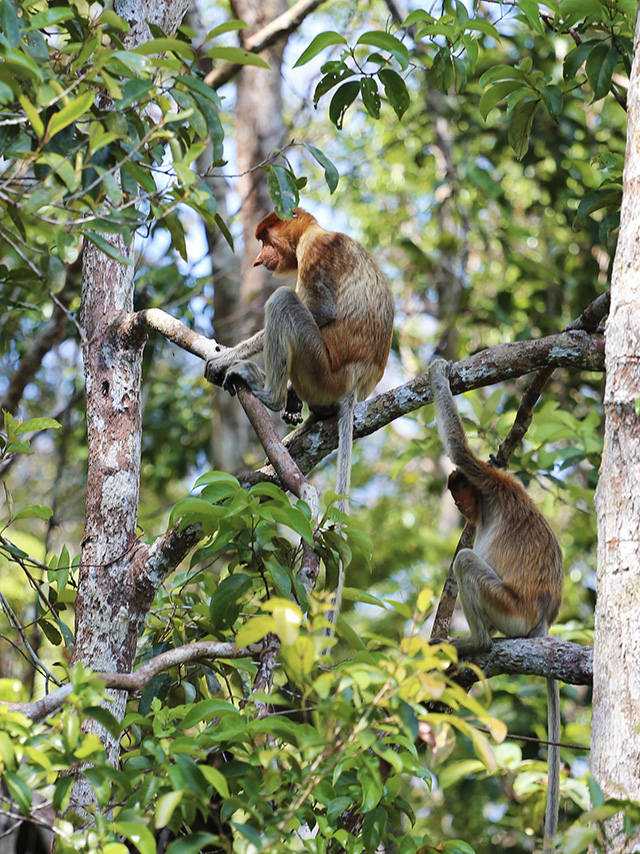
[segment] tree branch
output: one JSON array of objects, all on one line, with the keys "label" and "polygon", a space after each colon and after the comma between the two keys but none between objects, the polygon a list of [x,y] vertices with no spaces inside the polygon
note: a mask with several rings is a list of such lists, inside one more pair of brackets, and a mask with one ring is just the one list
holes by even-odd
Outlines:
[{"label": "tree branch", "polygon": [[118,331],[123,337],[134,339],[147,332],[157,332],[181,348],[206,361],[218,355],[219,346],[214,339],[210,339],[192,330],[176,318],[161,309],[151,308],[131,314],[123,315],[118,322]]},{"label": "tree branch", "polygon": [[[243,45],[244,49],[252,53],[259,53],[272,45],[279,40],[289,35],[300,26],[305,17],[322,4],[325,0],[299,0],[293,6],[266,26],[248,38]],[[214,69],[204,78],[204,82],[215,90],[230,80],[240,71],[243,66],[233,63],[226,63],[220,67]]]},{"label": "tree branch", "polygon": [[[263,649],[262,644],[256,644],[245,647],[238,647],[233,643],[203,641],[184,645],[167,651],[156,656],[131,673],[115,673],[99,672],[94,675],[96,680],[103,681],[107,688],[136,692],[141,691],[150,680],[159,673],[176,666],[203,659],[231,659],[260,656]],[[0,706],[5,706],[12,711],[20,712],[34,720],[39,719],[51,713],[61,706],[65,699],[73,690],[73,684],[69,683],[36,701],[25,703],[0,702]]]},{"label": "tree branch", "polygon": [[[237,391],[238,398],[254,429],[277,476],[284,487],[308,504],[313,519],[318,519],[320,506],[318,489],[305,478],[285,446],[266,407],[246,388],[240,387]],[[319,556],[312,546],[303,541],[301,546],[302,552],[301,564],[298,570],[298,577],[307,593],[311,592],[315,587],[319,571],[320,561]]]},{"label": "tree branch", "polygon": [[[593,680],[593,648],[589,645],[582,645],[549,637],[538,638],[495,639],[491,651],[466,658],[465,660],[478,666],[486,678],[501,674],[516,675],[535,675],[547,678],[554,678],[568,684],[581,685],[591,685]],[[472,669],[462,666],[453,677],[457,683],[468,689],[475,683],[480,681],[480,676]]]},{"label": "tree branch", "polygon": [[[601,372],[604,368],[604,341],[581,331],[570,331],[533,341],[513,342],[496,345],[459,361],[452,366],[450,378],[452,393],[456,394],[515,378],[549,365]],[[369,435],[401,416],[416,410],[432,402],[428,373],[420,373],[411,381],[356,406],[354,424],[354,439]],[[305,475],[338,446],[338,419],[318,420],[310,417],[303,425],[285,437],[284,444]],[[238,475],[241,482],[247,485],[264,481],[278,481],[271,465],[256,471]]]}]

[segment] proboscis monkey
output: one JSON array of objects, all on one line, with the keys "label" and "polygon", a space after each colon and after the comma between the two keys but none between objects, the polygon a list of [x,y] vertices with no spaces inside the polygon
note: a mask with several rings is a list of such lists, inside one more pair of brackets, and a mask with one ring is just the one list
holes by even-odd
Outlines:
[{"label": "proboscis monkey", "polygon": [[[491,631],[497,630],[512,638],[544,636],[557,617],[562,599],[564,575],[560,546],[549,524],[519,481],[478,458],[469,447],[450,388],[448,361],[436,360],[430,367],[429,376],[435,404],[438,430],[446,452],[457,468],[450,476],[449,487],[459,510],[476,525],[474,548],[461,549],[454,560],[453,569],[458,585],[460,602],[470,629],[470,637],[450,641],[457,649],[460,657],[490,649],[492,644]],[[548,782],[544,845],[544,853],[552,851],[552,841],[557,832],[559,792],[559,748],[550,743],[548,751]],[[558,682],[547,678],[549,742],[558,743],[560,731]]]},{"label": "proboscis monkey", "polygon": [[[298,273],[295,290],[280,286],[266,303],[264,330],[206,363],[205,377],[234,394],[237,383],[243,383],[270,409],[283,412],[284,420],[296,421],[295,396],[287,396],[287,380],[292,386],[296,396],[318,415],[339,412],[339,432],[337,493],[342,496],[340,507],[346,513],[350,479],[355,404],[368,396],[383,375],[390,349],[394,314],[393,300],[387,279],[364,248],[345,234],[327,231],[307,212],[298,207],[289,221],[282,221],[273,211],[257,225],[256,237],[263,245],[253,264],[263,265],[276,274]],[[335,624],[341,601],[344,576],[342,567],[333,603],[331,621]],[[249,358],[261,351],[264,355],[265,373]]]}]

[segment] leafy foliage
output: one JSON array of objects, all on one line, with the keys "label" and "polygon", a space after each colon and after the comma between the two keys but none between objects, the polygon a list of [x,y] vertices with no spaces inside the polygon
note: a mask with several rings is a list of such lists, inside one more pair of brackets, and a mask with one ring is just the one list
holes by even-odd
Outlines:
[{"label": "leafy foliage", "polygon": [[[388,839],[400,852],[526,850],[541,825],[545,768],[537,746],[503,741],[504,733],[544,736],[545,706],[533,679],[495,678],[487,706],[460,692],[447,678],[450,651],[427,646],[423,623],[455,547],[456,532],[442,514],[444,477],[436,463],[439,449],[429,408],[356,449],[353,499],[357,510],[340,537],[331,505],[317,525],[306,506],[267,486],[245,490],[229,475],[208,472],[197,481],[197,493],[179,498],[168,521],[202,525],[207,538],[158,594],[139,639],[137,666],[177,647],[202,640],[251,644],[276,636],[280,649],[272,693],[253,689],[260,662],[252,657],[195,661],[154,676],[120,724],[99,705],[105,696],[87,672],[69,668],[84,486],[85,423],[76,395],[77,349],[60,347],[22,404],[38,416],[25,421],[6,414],[0,446],[8,509],[2,512],[3,633],[21,646],[20,626],[38,658],[12,659],[0,684],[3,699],[27,700],[53,678],[74,685],[64,709],[36,724],[0,705],[0,768],[14,814],[39,816],[44,804],[66,809],[72,778],[61,773],[83,760],[99,809],[89,832],[72,812],[57,821],[58,851],[154,852],[160,833],[173,854],[204,850],[324,850],[328,840],[350,852],[374,851]],[[557,332],[604,288],[614,252],[624,147],[624,96],[616,81],[629,72],[635,7],[627,0],[565,0],[558,6],[520,0],[505,14],[476,12],[453,0],[436,16],[421,9],[387,30],[364,3],[341,31],[334,21],[296,52],[298,68],[323,62],[308,106],[327,105],[315,114],[301,105],[294,129],[305,126],[305,143],[286,146],[262,166],[279,217],[289,217],[303,190],[327,184],[337,212],[388,267],[396,289],[399,319],[391,370],[421,371],[437,344],[453,359],[500,341]],[[169,258],[144,257],[137,278],[137,307],[161,306],[210,335],[213,291],[208,275],[185,267],[193,221],[233,244],[233,224],[222,221],[208,180],[224,167],[223,130],[232,127],[233,113],[204,81],[201,58],[265,66],[262,58],[218,41],[245,25],[232,19],[210,30],[198,48],[186,28],[171,39],[154,27],[145,46],[128,49],[128,24],[109,10],[89,15],[85,6],[3,1],[0,10],[0,152],[3,156],[0,292],[7,316],[0,321],[3,364],[9,378],[57,309],[62,313],[65,344],[75,335],[81,241],[91,241],[115,258],[112,235],[166,237]],[[550,401],[541,406],[514,467],[560,533],[570,580],[558,632],[565,638],[590,639],[595,551],[591,506],[600,454],[600,378],[567,376],[556,379]],[[211,399],[184,359],[155,344],[146,348],[141,537],[150,538],[184,490],[185,473],[207,470]],[[520,393],[516,387],[467,396],[464,413],[474,448],[493,453],[513,419]],[[334,585],[339,557],[348,567],[347,608],[334,646],[325,637],[327,597],[307,592],[297,577],[302,545],[314,542],[323,558],[328,589]],[[584,756],[562,751],[572,775],[562,779],[563,809],[574,819],[586,808]],[[590,721],[584,696],[568,686],[563,692],[566,740],[586,743]],[[99,742],[81,728],[90,720],[123,737],[122,768],[110,768]],[[602,839],[587,817],[566,832],[562,850],[579,852]],[[595,822],[622,810],[630,833],[638,822],[633,804],[599,799],[591,788]],[[439,716],[432,702],[447,703],[457,714]],[[317,482],[334,483],[330,466],[316,474]],[[493,746],[475,724],[490,728]]]}]

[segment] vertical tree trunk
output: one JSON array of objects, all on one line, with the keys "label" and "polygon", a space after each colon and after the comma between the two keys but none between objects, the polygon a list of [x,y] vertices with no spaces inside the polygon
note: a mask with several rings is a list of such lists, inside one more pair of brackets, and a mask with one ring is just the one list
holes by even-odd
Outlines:
[{"label": "vertical tree trunk", "polygon": [[[215,337],[222,344],[233,345],[262,327],[264,303],[278,283],[264,267],[253,268],[253,262],[258,246],[254,236],[256,224],[272,207],[267,188],[266,174],[256,166],[266,160],[270,152],[282,144],[285,134],[281,96],[281,64],[284,41],[264,52],[263,56],[271,66],[270,70],[246,66],[238,75],[237,86],[236,130],[238,171],[237,191],[240,195],[244,251],[238,263],[240,284],[234,291],[227,282],[220,282],[215,289]],[[232,399],[225,393],[217,389],[215,411],[212,421],[212,462],[214,467],[237,472],[245,467],[245,458],[250,450],[261,454],[248,421],[236,399]],[[233,15],[249,24],[246,30],[241,31],[241,38],[248,36],[267,24],[287,9],[286,0],[232,0]]]},{"label": "vertical tree trunk", "polygon": [[[637,22],[633,61],[628,98],[628,125],[620,230],[611,284],[611,307],[606,333],[605,441],[601,472],[596,498],[598,521],[598,571],[595,621],[592,774],[606,795],[640,800],[640,735],[637,728],[640,717],[640,512],[640,421],[636,409],[640,394],[640,146],[640,29]],[[637,851],[632,842],[626,847],[612,836],[621,830],[621,821],[614,820],[608,828],[608,852]]]},{"label": "vertical tree trunk", "polygon": [[[83,251],[82,302],[83,351],[87,402],[88,462],[87,496],[75,620],[75,641],[72,662],[80,661],[96,670],[130,672],[135,655],[137,632],[149,603],[136,591],[130,573],[131,561],[137,545],[136,528],[139,493],[141,441],[141,411],[140,407],[142,340],[126,342],[116,338],[110,331],[110,325],[121,313],[133,311],[134,265],[116,262],[86,242]],[[186,11],[189,0],[116,0],[114,10],[129,22],[130,30],[125,39],[125,46],[130,49],[150,38],[147,21],[155,23],[172,35]],[[73,790],[73,807],[81,810],[93,801],[93,791],[85,778],[79,776]],[[87,727],[99,732],[111,763],[117,764],[120,744],[90,720]],[[126,246],[121,236],[105,235],[119,254],[128,259],[133,259],[133,244]],[[124,713],[126,693],[117,691],[108,709],[120,720]]]},{"label": "vertical tree trunk", "polygon": [[[243,307],[249,311],[250,320],[244,326],[244,333],[252,333],[261,327],[263,304],[274,288],[273,275],[263,267],[253,268],[254,250],[258,247],[254,235],[256,224],[272,207],[268,192],[265,173],[261,170],[249,171],[265,160],[271,152],[283,144],[285,131],[282,113],[281,88],[281,64],[284,41],[266,50],[263,55],[271,67],[269,71],[249,66],[244,67],[238,77],[236,123],[238,170],[241,176],[236,185],[242,201],[242,219],[245,250],[241,270],[241,290]],[[286,0],[232,0],[233,14],[248,24],[248,29],[241,31],[241,38],[248,36],[287,10]]]}]

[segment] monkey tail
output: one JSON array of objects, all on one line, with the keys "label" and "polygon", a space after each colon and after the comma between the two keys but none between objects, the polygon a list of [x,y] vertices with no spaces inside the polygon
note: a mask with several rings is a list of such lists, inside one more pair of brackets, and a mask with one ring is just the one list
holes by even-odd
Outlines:
[{"label": "monkey tail", "polygon": [[560,737],[560,719],[559,688],[557,680],[549,678],[547,682],[548,706],[548,740],[553,743],[548,746],[548,773],[546,814],[544,836],[544,854],[552,854],[554,849],[553,840],[557,833],[558,825],[559,801],[559,749],[558,744]]},{"label": "monkey tail", "polygon": [[[338,507],[341,512],[348,513],[348,496],[350,485],[352,454],[354,413],[356,402],[356,394],[354,390],[341,399],[339,409],[339,422],[338,429],[339,435],[337,469],[337,493],[341,496],[338,501]],[[340,560],[338,579],[338,584],[333,599],[331,612],[328,617],[332,627],[328,634],[333,635],[340,610],[343,591],[345,574],[343,564]]]}]

